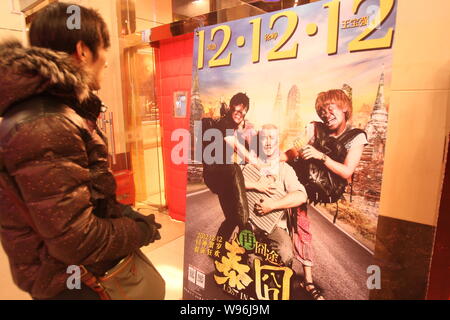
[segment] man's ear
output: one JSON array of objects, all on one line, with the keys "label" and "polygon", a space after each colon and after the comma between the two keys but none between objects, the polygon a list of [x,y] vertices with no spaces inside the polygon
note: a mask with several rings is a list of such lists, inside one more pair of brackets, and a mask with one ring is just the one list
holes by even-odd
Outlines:
[{"label": "man's ear", "polygon": [[87,51],[87,47],[81,40],[77,42],[76,47],[74,54],[74,57],[80,62],[84,62],[86,61]]},{"label": "man's ear", "polygon": [[345,113],[347,113],[349,109],[348,105],[344,104],[343,105],[343,106],[341,110]]}]

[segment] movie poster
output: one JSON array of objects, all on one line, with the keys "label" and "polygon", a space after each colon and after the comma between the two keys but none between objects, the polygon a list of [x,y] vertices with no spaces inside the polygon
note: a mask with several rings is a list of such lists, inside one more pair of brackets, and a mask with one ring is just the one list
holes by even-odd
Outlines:
[{"label": "movie poster", "polygon": [[373,259],[383,171],[383,164],[389,108],[393,42],[395,32],[396,0],[324,0],[275,12],[197,29],[195,33],[191,103],[190,139],[184,268],[184,299],[286,300],[291,299],[368,299],[370,290],[378,288],[377,267]]}]

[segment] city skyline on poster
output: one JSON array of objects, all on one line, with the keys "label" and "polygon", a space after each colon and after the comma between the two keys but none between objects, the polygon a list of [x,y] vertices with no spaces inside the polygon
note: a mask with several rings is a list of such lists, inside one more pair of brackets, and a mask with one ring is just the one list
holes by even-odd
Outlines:
[{"label": "city skyline on poster", "polygon": [[[234,92],[245,91],[251,99],[251,107],[247,117],[253,117],[259,125],[272,119],[271,114],[254,116],[258,112],[272,108],[275,101],[279,84],[281,84],[281,96],[286,97],[291,87],[297,86],[301,95],[299,106],[306,121],[318,120],[314,107],[314,102],[318,93],[331,88],[341,88],[344,83],[350,85],[354,91],[353,100],[355,114],[366,106],[373,106],[381,74],[385,74],[385,90],[390,91],[391,73],[391,50],[372,50],[348,53],[348,44],[361,33],[362,28],[340,29],[338,38],[337,55],[327,55],[328,20],[328,11],[322,7],[326,0],[304,6],[297,11],[299,17],[297,30],[291,38],[285,43],[284,48],[291,48],[293,44],[298,43],[298,58],[279,61],[268,61],[266,57],[284,32],[287,22],[279,19],[273,30],[263,26],[261,32],[262,36],[278,33],[278,39],[261,40],[260,62],[251,63],[251,53],[250,42],[252,30],[249,18],[227,23],[233,31],[228,48],[232,55],[231,65],[226,67],[194,69],[194,74],[198,72],[198,84],[201,89],[202,102],[207,111],[212,108],[216,110],[221,101],[229,99]],[[359,10],[367,17],[368,24],[377,17],[375,13],[377,1],[370,1]],[[396,16],[392,13],[379,29],[366,39],[376,38],[384,34],[386,30],[393,27]],[[352,1],[341,1],[341,22],[352,18],[351,11]],[[305,29],[309,23],[316,23],[318,31],[315,36],[307,36]],[[238,47],[235,40],[242,35],[247,41],[244,47]],[[211,50],[205,50],[205,61],[212,57],[215,52]],[[220,44],[223,40],[223,34],[217,33],[214,41]],[[194,63],[198,58],[198,51],[194,50]],[[389,96],[385,103],[389,106]],[[218,110],[214,113],[218,117]],[[237,30],[236,25],[241,26]],[[213,28],[208,26],[206,30]]]}]

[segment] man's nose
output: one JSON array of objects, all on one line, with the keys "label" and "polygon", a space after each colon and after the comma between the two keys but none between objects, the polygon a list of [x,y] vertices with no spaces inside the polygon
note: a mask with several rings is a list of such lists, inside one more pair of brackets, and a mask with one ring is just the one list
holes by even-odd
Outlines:
[{"label": "man's nose", "polygon": [[325,117],[326,118],[330,116],[331,114],[332,113],[328,110],[323,110],[322,117]]}]

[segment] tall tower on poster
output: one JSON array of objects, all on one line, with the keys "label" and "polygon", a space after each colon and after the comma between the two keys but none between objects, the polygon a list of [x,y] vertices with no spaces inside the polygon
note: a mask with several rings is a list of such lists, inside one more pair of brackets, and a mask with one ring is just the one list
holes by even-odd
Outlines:
[{"label": "tall tower on poster", "polygon": [[286,149],[290,148],[295,140],[299,138],[302,133],[304,126],[300,118],[300,91],[297,85],[293,85],[290,89],[287,97],[286,106],[282,114],[281,126],[280,145],[282,149]]},{"label": "tall tower on poster", "polygon": [[382,171],[384,160],[384,156],[388,118],[388,114],[384,96],[384,71],[380,77],[377,94],[370,118],[366,126],[365,130],[367,134],[368,145],[364,148],[360,163],[355,173],[354,180],[354,190],[359,194],[363,195],[367,200],[375,202],[379,201],[381,190]]},{"label": "tall tower on poster", "polygon": [[386,139],[386,135],[388,118],[388,113],[385,105],[384,92],[384,72],[382,72],[380,80],[377,95],[373,110],[369,121],[366,127],[366,132],[368,136],[368,141],[374,145],[381,147],[374,150],[377,159],[382,158],[384,154],[384,143]]},{"label": "tall tower on poster", "polygon": [[289,129],[290,130],[295,129],[293,130],[298,129],[299,125],[299,119],[298,115],[300,99],[300,93],[298,87],[294,84],[289,91],[287,101],[287,107],[285,112],[283,116],[285,120],[285,127]]},{"label": "tall tower on poster", "polygon": [[203,107],[200,96],[199,80],[197,71],[194,71],[194,76],[192,88],[191,93],[191,121],[199,120],[202,118],[203,114]]},{"label": "tall tower on poster", "polygon": [[281,87],[281,83],[278,83],[277,93],[276,95],[275,102],[273,107],[272,114],[273,124],[276,124],[279,128],[281,124],[282,102]]},{"label": "tall tower on poster", "polygon": [[194,71],[193,83],[191,93],[191,103],[190,108],[191,112],[190,123],[191,145],[191,159],[195,159],[195,152],[196,148],[194,147],[196,143],[196,137],[201,137],[201,132],[194,132],[195,127],[194,126],[195,121],[199,121],[202,119],[204,112],[203,107],[200,96],[200,91],[199,80],[197,71]]}]

